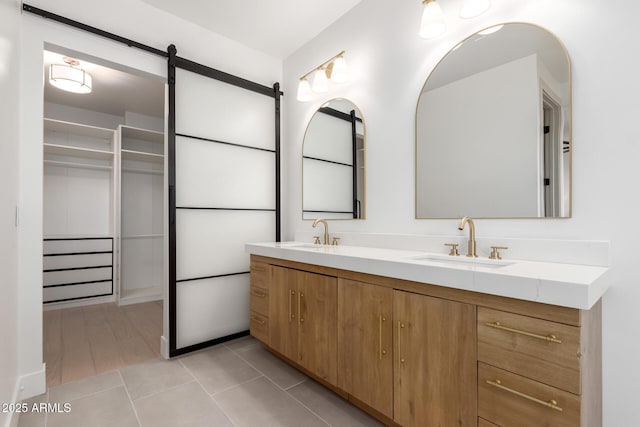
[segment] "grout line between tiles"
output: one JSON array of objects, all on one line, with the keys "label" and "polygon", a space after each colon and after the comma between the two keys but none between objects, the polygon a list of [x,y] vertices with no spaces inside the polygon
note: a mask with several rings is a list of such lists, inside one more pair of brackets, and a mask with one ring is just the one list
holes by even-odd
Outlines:
[{"label": "grout line between tiles", "polygon": [[260,375],[245,381],[241,383],[235,384],[224,389],[215,392],[210,394],[208,393],[211,396],[219,395],[220,394],[236,388],[240,386],[244,385],[259,379],[263,377],[267,377],[259,371],[257,372],[261,374]]},{"label": "grout line between tiles", "polygon": [[215,398],[213,395],[209,395],[209,397],[212,401],[212,402],[223,414],[233,427],[237,427],[237,425],[233,420],[230,415],[226,412]]},{"label": "grout line between tiles", "polygon": [[[89,397],[108,391],[115,389],[119,387],[127,387],[123,384],[119,384],[119,385],[114,386],[103,389],[98,391],[83,395],[67,401],[65,402],[72,402]],[[61,402],[47,402],[50,403],[63,403]]]},{"label": "grout line between tiles", "polygon": [[301,381],[286,388],[282,388],[283,390],[288,392],[291,389],[306,382],[311,378],[307,377]]},{"label": "grout line between tiles", "polygon": [[139,426],[142,427],[142,424],[139,417],[134,403],[129,392],[121,372],[119,369],[118,372],[122,381],[124,385],[124,388],[130,403],[135,416]]},{"label": "grout line between tiles", "polygon": [[[145,399],[153,397],[165,392],[170,391],[182,386],[189,384],[193,382],[197,382],[199,384],[197,380],[194,377],[191,381],[187,381],[187,382],[175,385],[172,386],[161,390],[156,391],[150,394],[142,396],[134,400],[136,401]],[[133,398],[132,401],[134,401]]]}]

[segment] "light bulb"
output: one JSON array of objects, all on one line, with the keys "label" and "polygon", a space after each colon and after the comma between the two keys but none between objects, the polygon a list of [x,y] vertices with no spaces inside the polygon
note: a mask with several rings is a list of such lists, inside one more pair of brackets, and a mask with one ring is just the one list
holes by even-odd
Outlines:
[{"label": "light bulb", "polygon": [[307,79],[305,78],[306,79],[301,79],[299,82],[296,99],[301,102],[307,102],[311,100],[313,96],[312,94],[310,85]]},{"label": "light bulb", "polygon": [[349,77],[348,72],[348,68],[344,57],[340,56],[334,60],[331,72],[331,76],[330,80],[335,83],[340,84],[345,83]]},{"label": "light bulb", "polygon": [[424,6],[419,33],[419,37],[426,39],[438,37],[446,31],[446,24],[444,20],[444,16],[440,7],[436,0],[424,0]]},{"label": "light bulb", "polygon": [[312,91],[316,93],[325,93],[329,91],[328,81],[325,70],[324,68],[319,68],[314,74],[312,86]]},{"label": "light bulb", "polygon": [[490,0],[465,0],[465,1],[460,11],[460,17],[467,19],[476,17],[487,11],[491,5]]}]

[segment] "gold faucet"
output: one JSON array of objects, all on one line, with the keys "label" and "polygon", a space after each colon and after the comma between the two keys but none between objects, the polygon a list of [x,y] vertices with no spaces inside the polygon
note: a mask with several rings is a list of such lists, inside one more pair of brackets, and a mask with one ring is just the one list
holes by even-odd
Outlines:
[{"label": "gold faucet", "polygon": [[465,216],[461,220],[458,226],[458,230],[463,230],[466,223],[470,224],[469,225],[469,233],[468,250],[467,257],[477,257],[476,247],[475,232],[475,227],[472,218]]},{"label": "gold faucet", "polygon": [[328,225],[326,220],[322,219],[315,219],[312,226],[315,228],[318,224],[319,223],[325,224],[324,225],[324,231],[323,244],[328,246],[329,242],[329,238]]}]

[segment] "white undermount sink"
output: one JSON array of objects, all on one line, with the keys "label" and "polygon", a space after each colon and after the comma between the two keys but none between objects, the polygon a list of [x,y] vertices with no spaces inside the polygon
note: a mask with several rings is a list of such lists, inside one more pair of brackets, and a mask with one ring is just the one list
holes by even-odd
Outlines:
[{"label": "white undermount sink", "polygon": [[450,265],[455,265],[463,267],[475,267],[490,268],[494,269],[504,267],[513,264],[512,262],[507,262],[499,260],[482,259],[459,256],[461,257],[430,255],[411,258],[410,260],[428,263],[440,263]]}]

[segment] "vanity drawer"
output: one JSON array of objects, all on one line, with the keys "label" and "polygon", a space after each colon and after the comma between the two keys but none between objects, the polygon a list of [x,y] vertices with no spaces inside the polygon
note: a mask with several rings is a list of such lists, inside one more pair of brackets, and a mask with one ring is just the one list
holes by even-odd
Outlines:
[{"label": "vanity drawer", "polygon": [[268,264],[253,261],[250,265],[250,269],[251,285],[260,288],[267,289],[270,287],[271,275],[271,266]]},{"label": "vanity drawer", "polygon": [[479,362],[478,367],[478,416],[502,427],[538,427],[543,426],[566,427],[576,427],[580,425],[580,397],[573,394]]},{"label": "vanity drawer", "polygon": [[269,345],[269,326],[268,317],[258,313],[251,311],[250,314],[250,332],[252,336],[261,341]]},{"label": "vanity drawer", "polygon": [[250,310],[256,312],[265,316],[268,316],[269,312],[269,289],[260,287],[254,285],[252,280],[250,288]]},{"label": "vanity drawer", "polygon": [[581,393],[579,352],[580,346],[580,328],[548,321],[486,308],[478,306],[478,360],[576,394]]}]

